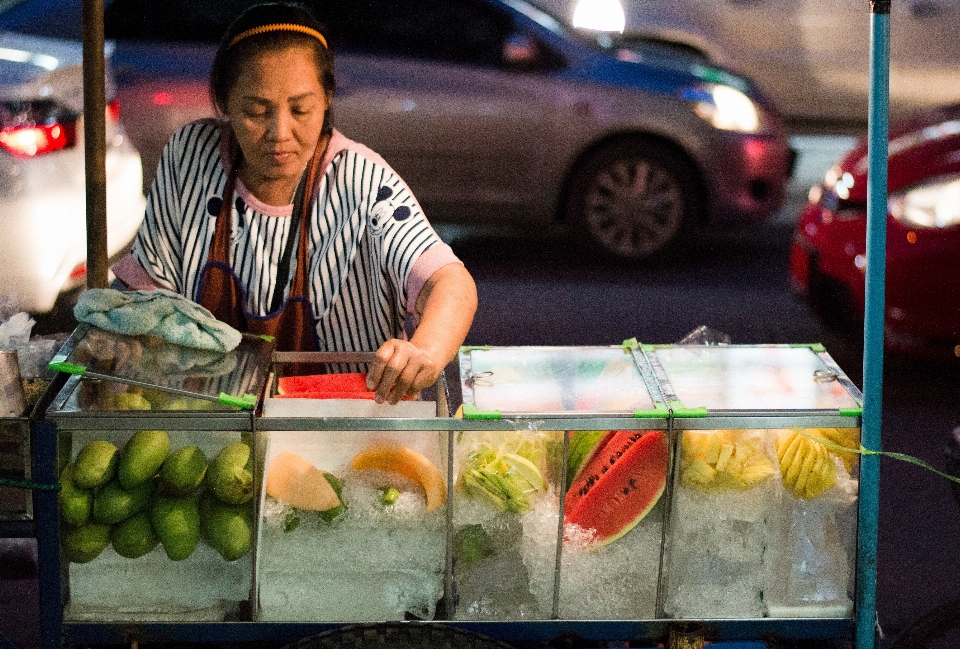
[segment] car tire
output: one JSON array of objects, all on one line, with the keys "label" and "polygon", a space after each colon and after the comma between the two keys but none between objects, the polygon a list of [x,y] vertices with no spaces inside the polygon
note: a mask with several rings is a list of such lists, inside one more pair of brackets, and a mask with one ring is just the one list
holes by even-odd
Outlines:
[{"label": "car tire", "polygon": [[688,225],[696,220],[702,201],[702,190],[693,166],[680,152],[665,143],[645,138],[629,138],[603,145],[587,157],[577,168],[570,183],[567,204],[567,220],[588,243],[603,253],[621,260],[638,261],[662,253],[675,243]]}]

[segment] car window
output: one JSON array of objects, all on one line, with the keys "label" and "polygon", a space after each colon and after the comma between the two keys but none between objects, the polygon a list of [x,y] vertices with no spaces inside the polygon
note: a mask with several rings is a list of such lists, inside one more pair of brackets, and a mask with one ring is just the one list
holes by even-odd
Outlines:
[{"label": "car window", "polygon": [[[558,58],[537,40],[533,58],[518,66],[508,53],[516,50],[517,31],[510,14],[498,5],[482,0],[305,0],[305,4],[330,31],[331,39],[336,50],[486,66],[543,69],[557,67]],[[233,18],[257,0],[110,0],[105,9],[105,34],[108,39],[160,42],[217,43]]]}]

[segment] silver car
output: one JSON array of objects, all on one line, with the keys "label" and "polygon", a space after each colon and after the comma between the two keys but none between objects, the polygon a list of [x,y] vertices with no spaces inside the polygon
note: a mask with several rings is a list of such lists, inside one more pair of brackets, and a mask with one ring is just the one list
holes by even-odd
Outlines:
[{"label": "silver car", "polygon": [[[602,32],[585,37],[523,0],[313,0],[305,3],[331,31],[338,83],[333,112],[337,129],[378,151],[410,185],[434,222],[510,224],[528,229],[564,224],[606,255],[637,260],[662,251],[689,227],[710,219],[749,225],[772,214],[781,206],[792,155],[775,107],[751,81],[733,72],[665,47],[619,48]],[[106,7],[106,34],[117,44],[114,58],[127,125],[148,170],[154,168],[164,142],[185,121],[211,114],[206,77],[220,34],[246,2],[113,0]]]}]

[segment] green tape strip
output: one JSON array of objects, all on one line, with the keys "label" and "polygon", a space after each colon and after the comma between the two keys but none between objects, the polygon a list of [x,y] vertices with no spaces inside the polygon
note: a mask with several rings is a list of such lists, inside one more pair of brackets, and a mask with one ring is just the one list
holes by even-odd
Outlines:
[{"label": "green tape strip", "polygon": [[800,428],[793,428],[799,435],[815,441],[832,450],[859,454],[863,456],[881,456],[906,462],[918,466],[956,483],[960,484],[960,477],[951,475],[940,471],[925,461],[910,455],[894,452],[890,452],[868,449],[862,445],[857,449],[846,447],[820,436],[811,434]]},{"label": "green tape strip", "polygon": [[488,411],[479,411],[473,403],[463,404],[463,415],[464,419],[493,419],[497,420],[502,419],[502,414],[500,410]]},{"label": "green tape strip", "polygon": [[232,405],[245,409],[253,409],[256,405],[257,400],[254,394],[246,394],[241,397],[237,397],[224,393],[219,394],[218,401],[225,404]]},{"label": "green tape strip", "polygon": [[827,351],[822,343],[795,343],[788,346],[794,348],[808,348],[814,352],[819,353]]},{"label": "green tape strip", "polygon": [[674,417],[687,418],[704,418],[708,416],[708,411],[706,407],[695,407],[691,408],[675,408],[671,410]]},{"label": "green tape strip", "polygon": [[852,417],[858,417],[862,415],[862,407],[853,407],[849,408],[841,408],[839,409],[841,416]]},{"label": "green tape strip", "polygon": [[57,491],[61,490],[61,486],[59,483],[55,484],[47,484],[35,483],[27,481],[21,481],[4,479],[0,478],[0,486],[8,486],[16,488],[35,490],[42,490]]},{"label": "green tape strip", "polygon": [[51,370],[77,375],[83,376],[87,370],[86,366],[71,363],[64,361],[51,363],[48,366]]},{"label": "green tape strip", "polygon": [[635,337],[633,337],[623,341],[622,344],[623,347],[633,350],[640,350],[640,345]]},{"label": "green tape strip", "polygon": [[648,410],[635,409],[633,414],[634,418],[660,418],[669,416],[669,410],[666,404],[658,403],[654,403],[654,409]]},{"label": "green tape strip", "polygon": [[462,346],[459,351],[462,353],[468,353],[474,351],[488,351],[492,348],[488,345],[480,345],[478,346]]}]

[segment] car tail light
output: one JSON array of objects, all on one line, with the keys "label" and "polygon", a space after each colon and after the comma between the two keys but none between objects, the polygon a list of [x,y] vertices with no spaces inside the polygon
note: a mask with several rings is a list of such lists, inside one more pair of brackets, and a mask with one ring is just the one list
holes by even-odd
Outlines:
[{"label": "car tail light", "polygon": [[29,102],[7,102],[0,104],[0,147],[17,157],[28,158],[74,146],[76,142],[76,116],[55,102],[45,100]]},{"label": "car tail light", "polygon": [[107,103],[106,108],[106,116],[108,121],[118,122],[120,118],[120,103],[118,99],[115,99]]}]

